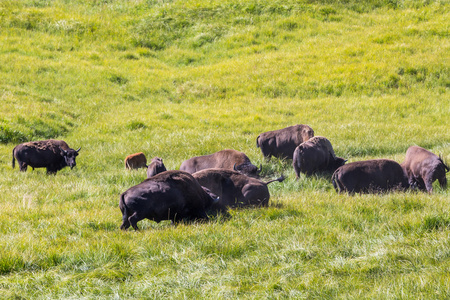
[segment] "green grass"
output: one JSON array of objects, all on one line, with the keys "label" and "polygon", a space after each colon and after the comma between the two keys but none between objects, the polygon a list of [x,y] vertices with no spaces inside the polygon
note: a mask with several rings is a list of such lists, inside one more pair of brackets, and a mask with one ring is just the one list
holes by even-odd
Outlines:
[{"label": "green grass", "polygon": [[[324,0],[320,1],[143,1],[67,1],[23,0],[0,2],[0,299],[140,299],[145,298],[340,299],[445,299],[450,297],[449,192],[436,185],[433,195],[414,192],[348,196],[335,193],[327,174],[296,178],[290,161],[265,161],[255,143],[259,133],[296,124],[307,124],[331,141],[337,155],[353,161],[384,157],[401,162],[409,145],[421,145],[450,161],[450,84],[449,1]],[[263,164],[263,173],[268,179],[287,174],[285,182],[270,184],[271,200],[268,208],[231,210],[231,219],[217,218],[208,223],[178,224],[140,221],[141,232],[120,232],[121,214],[118,206],[119,194],[145,179],[145,171],[126,171],[123,162],[126,155],[137,152],[162,157],[167,169],[178,169],[182,161],[193,156],[209,154],[229,147],[246,153],[255,165]],[[82,147],[76,168],[62,170],[55,176],[46,176],[44,168],[23,173],[11,168],[11,151],[18,142],[60,137],[74,148]]]}]

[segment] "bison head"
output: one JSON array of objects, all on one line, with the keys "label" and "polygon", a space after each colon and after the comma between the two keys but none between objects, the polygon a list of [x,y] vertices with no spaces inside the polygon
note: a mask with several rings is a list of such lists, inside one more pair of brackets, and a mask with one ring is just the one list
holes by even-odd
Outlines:
[{"label": "bison head", "polygon": [[305,127],[301,130],[301,134],[303,141],[304,142],[308,140],[313,137],[314,137],[314,131],[308,126],[303,126]]},{"label": "bison head", "polygon": [[77,153],[81,150],[81,146],[79,149],[75,150],[70,148],[67,150],[60,148],[61,152],[60,153],[64,158],[66,165],[70,167],[71,169],[76,166],[76,159],[75,161],[76,155],[77,157],[79,153]]},{"label": "bison head", "polygon": [[329,168],[330,171],[333,172],[341,166],[343,166],[348,160],[345,159],[340,157],[335,157],[334,159],[330,161]]},{"label": "bison head", "polygon": [[233,170],[245,175],[259,179],[259,175],[262,169],[262,165],[261,164],[259,169],[254,165],[250,163],[245,163],[238,165],[234,164],[233,169]]}]

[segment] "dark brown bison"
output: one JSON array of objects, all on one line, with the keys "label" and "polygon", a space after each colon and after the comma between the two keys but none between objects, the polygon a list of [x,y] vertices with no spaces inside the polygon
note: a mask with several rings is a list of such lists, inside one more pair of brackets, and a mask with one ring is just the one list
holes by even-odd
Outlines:
[{"label": "dark brown bison", "polygon": [[346,164],[338,168],[332,175],[332,183],[337,192],[342,192],[346,191],[350,193],[369,193],[386,191],[396,189],[401,189],[403,190],[409,187],[406,175],[402,167],[396,161],[385,159],[373,159],[375,160],[359,161]]},{"label": "dark brown bison", "polygon": [[265,182],[258,179],[249,177],[233,170],[219,169],[207,169],[199,171],[193,174],[193,177],[203,186],[209,189],[215,194],[219,196],[219,201],[223,206],[230,207],[261,206],[267,206],[270,198],[270,194],[267,185],[272,182],[276,181],[280,182],[284,180],[284,175],[277,179]]},{"label": "dark brown bison", "polygon": [[128,189],[120,195],[119,207],[123,216],[123,222],[120,228],[124,231],[131,226],[138,231],[137,222],[146,218],[158,222],[165,220],[170,220],[175,223],[184,220],[193,220],[208,219],[207,210],[213,207],[217,207],[218,198],[208,190],[201,187],[197,181],[189,173],[176,170],[172,170],[163,172],[145,180],[141,183]]},{"label": "dark brown bison", "polygon": [[130,169],[147,168],[147,160],[145,154],[141,152],[133,154],[127,156],[124,161],[126,169]]},{"label": "dark brown bison", "polygon": [[161,158],[157,157],[154,157],[151,161],[147,168],[147,178],[149,178],[159,173],[166,171],[166,169]]},{"label": "dark brown bison", "polygon": [[258,136],[256,141],[256,145],[260,148],[263,155],[266,159],[270,159],[272,155],[273,157],[292,159],[294,151],[298,145],[306,141],[314,136],[314,130],[308,125],[300,124],[281,129],[262,133]]},{"label": "dark brown bison", "polygon": [[219,151],[209,155],[200,156],[194,157],[184,161],[180,166],[180,170],[186,171],[191,174],[204,169],[215,168],[219,168],[237,171],[248,176],[258,178],[261,171],[261,166],[259,169],[251,163],[250,159],[244,153],[231,149],[227,149],[225,150]]},{"label": "dark brown bison", "polygon": [[15,159],[18,162],[20,171],[26,171],[28,165],[34,169],[37,168],[46,168],[48,174],[55,174],[60,170],[67,166],[71,168],[76,167],[76,158],[78,155],[81,148],[77,150],[70,148],[66,142],[62,140],[57,140],[49,139],[51,140],[36,141],[19,144],[12,151],[13,158],[12,159],[12,167],[15,168]]},{"label": "dark brown bison", "polygon": [[417,187],[421,190],[427,191],[431,193],[433,189],[432,184],[435,180],[438,180],[441,187],[446,189],[447,183],[446,174],[450,169],[443,161],[442,158],[431,152],[419,146],[412,146],[407,149],[405,161],[401,164],[405,171],[409,181],[409,183],[413,188]]},{"label": "dark brown bison", "polygon": [[297,180],[302,172],[307,175],[311,175],[315,172],[320,171],[325,171],[334,172],[336,169],[345,164],[346,160],[336,156],[332,146],[330,142],[327,138],[319,136],[315,136],[299,145],[294,151],[293,160],[293,165],[296,175]]}]

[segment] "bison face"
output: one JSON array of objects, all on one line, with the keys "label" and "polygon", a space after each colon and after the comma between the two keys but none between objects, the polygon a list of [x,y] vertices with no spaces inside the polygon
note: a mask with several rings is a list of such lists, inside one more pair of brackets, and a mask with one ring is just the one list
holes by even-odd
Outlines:
[{"label": "bison face", "polygon": [[329,169],[330,167],[330,171],[334,172],[337,169],[341,166],[342,166],[348,161],[344,159],[345,158],[337,157],[330,163]]},{"label": "bison face", "polygon": [[71,169],[76,166],[76,161],[75,159],[78,155],[81,148],[80,148],[77,150],[71,149],[67,150],[61,149],[61,154],[64,158],[66,165],[70,167]]},{"label": "bison face", "polygon": [[314,131],[310,128],[305,127],[301,132],[301,134],[303,141],[304,142],[310,139],[310,138],[314,137]]}]

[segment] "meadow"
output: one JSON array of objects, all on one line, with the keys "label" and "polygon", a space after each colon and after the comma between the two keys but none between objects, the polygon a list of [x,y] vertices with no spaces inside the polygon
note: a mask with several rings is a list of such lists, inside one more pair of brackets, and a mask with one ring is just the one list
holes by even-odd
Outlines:
[{"label": "meadow", "polygon": [[[435,183],[433,194],[412,191],[353,196],[336,193],[327,174],[296,179],[290,160],[264,160],[255,142],[259,133],[296,124],[307,124],[331,141],[337,155],[353,161],[384,157],[402,162],[408,146],[420,145],[450,161],[450,1],[376,0],[274,0],[189,0],[185,1],[165,0],[1,0],[0,11],[0,298],[8,299],[274,299],[450,299],[450,192]],[[206,223],[172,225],[168,222],[140,221],[140,232],[120,230],[119,194],[145,179],[145,170],[127,171],[122,163],[126,155],[143,151],[148,158],[160,156],[168,169],[178,169],[182,161],[193,156],[209,154],[229,147],[246,153],[256,166],[262,164],[264,177],[269,180],[283,174],[289,176],[284,182],[270,184],[271,199],[268,207],[230,210],[231,218],[217,217]],[[47,176],[43,168],[23,173],[11,166],[13,147],[22,142],[50,138],[64,139],[72,148],[82,147],[75,169],[65,168],[54,176]]]}]

